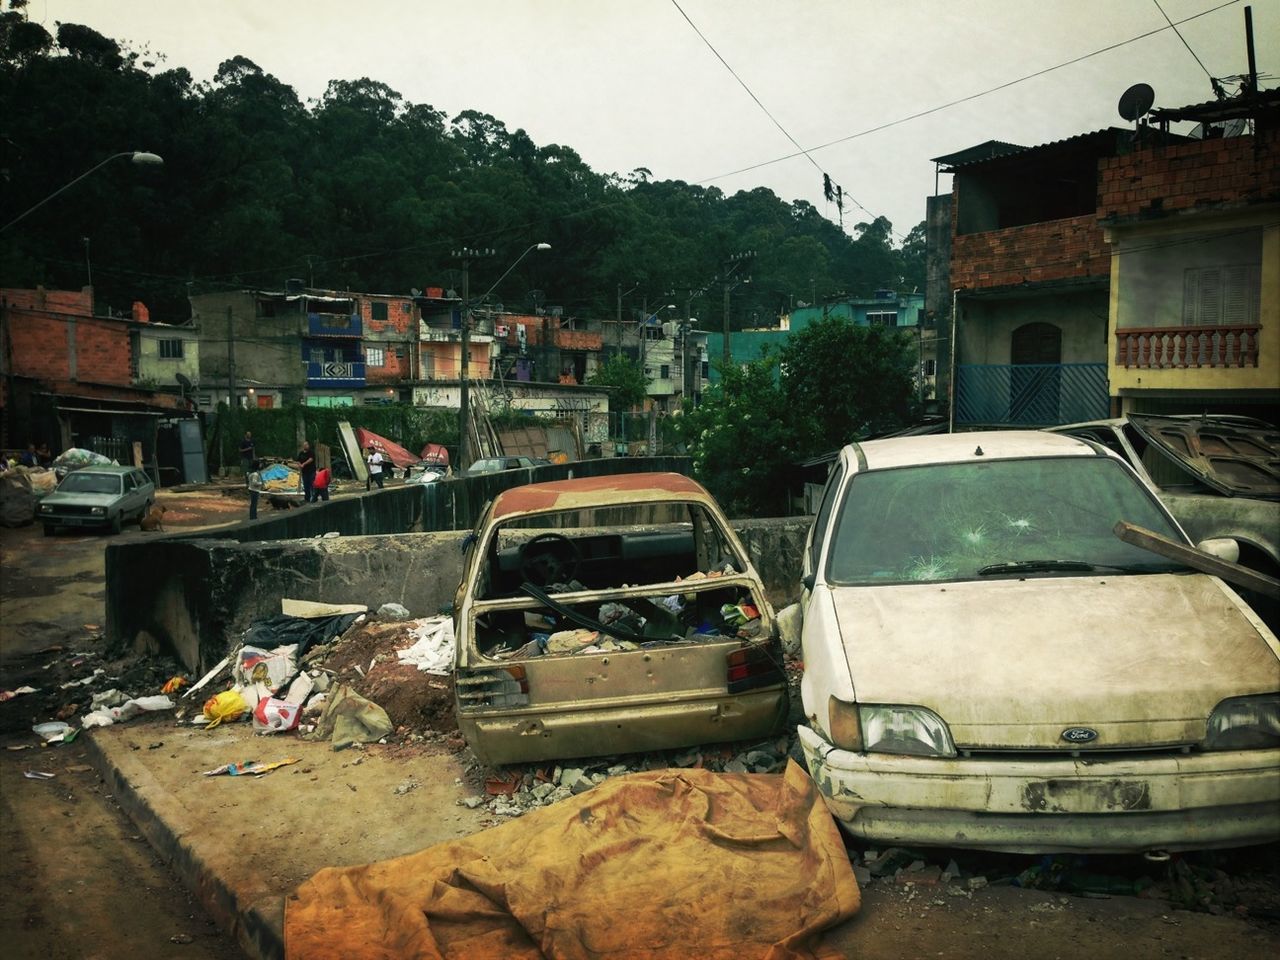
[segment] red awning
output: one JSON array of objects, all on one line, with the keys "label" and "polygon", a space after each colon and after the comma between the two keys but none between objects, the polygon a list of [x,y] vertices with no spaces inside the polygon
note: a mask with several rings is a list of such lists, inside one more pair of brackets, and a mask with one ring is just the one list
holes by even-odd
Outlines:
[{"label": "red awning", "polygon": [[392,463],[396,468],[405,468],[419,463],[420,459],[398,444],[358,426],[354,430],[355,438],[363,454],[371,447]]}]

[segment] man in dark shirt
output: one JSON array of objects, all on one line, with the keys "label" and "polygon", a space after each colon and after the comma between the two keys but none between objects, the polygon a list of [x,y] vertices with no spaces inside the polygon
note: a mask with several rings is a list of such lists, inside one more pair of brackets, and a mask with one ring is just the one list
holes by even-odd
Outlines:
[{"label": "man in dark shirt", "polygon": [[256,458],[256,451],[251,432],[246,431],[243,439],[239,445],[239,453],[241,461],[243,474],[247,476],[253,469],[253,465]]},{"label": "man in dark shirt", "polygon": [[296,459],[298,463],[304,492],[304,502],[310,503],[315,500],[314,485],[316,469],[315,459],[309,441],[304,441]]}]

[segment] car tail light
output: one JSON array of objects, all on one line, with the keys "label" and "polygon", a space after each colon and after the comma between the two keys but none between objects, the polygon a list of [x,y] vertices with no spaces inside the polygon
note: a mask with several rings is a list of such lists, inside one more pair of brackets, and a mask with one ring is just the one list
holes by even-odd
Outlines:
[{"label": "car tail light", "polygon": [[455,679],[459,708],[463,710],[485,707],[516,707],[529,705],[529,685],[524,666],[513,666],[500,669],[459,672]]},{"label": "car tail light", "polygon": [[728,692],[734,693],[782,683],[786,680],[781,667],[771,651],[763,644],[752,644],[735,650],[728,654],[726,659]]}]

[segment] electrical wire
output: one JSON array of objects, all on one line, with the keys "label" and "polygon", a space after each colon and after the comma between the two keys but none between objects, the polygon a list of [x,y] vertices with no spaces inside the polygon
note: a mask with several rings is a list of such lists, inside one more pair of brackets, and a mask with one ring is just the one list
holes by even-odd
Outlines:
[{"label": "electrical wire", "polygon": [[1169,17],[1160,4],[1159,0],[1153,0],[1153,2],[1170,27],[1172,28],[1188,51],[1193,57],[1210,80],[1214,79],[1199,57],[1192,48],[1181,32]]}]

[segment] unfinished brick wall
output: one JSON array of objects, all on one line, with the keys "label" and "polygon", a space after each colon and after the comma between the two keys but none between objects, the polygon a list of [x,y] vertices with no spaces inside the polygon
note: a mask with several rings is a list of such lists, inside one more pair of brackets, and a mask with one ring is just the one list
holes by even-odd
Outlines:
[{"label": "unfinished brick wall", "polygon": [[[418,314],[410,298],[360,296],[358,300],[363,329],[363,349],[378,348],[383,350],[385,363],[381,366],[366,366],[366,379],[369,384],[397,383],[416,379],[414,359],[418,332]],[[374,303],[386,304],[386,319],[374,319]]]},{"label": "unfinished brick wall", "polygon": [[[1089,215],[964,235],[952,235],[951,287],[972,290],[1077,278],[1108,277],[1110,269],[1110,252],[1095,216]],[[962,199],[953,205],[953,214]]]},{"label": "unfinished brick wall", "polygon": [[1113,219],[1156,216],[1161,213],[1203,207],[1280,199],[1280,129],[1263,133],[1255,151],[1255,137],[1215,139],[1145,149],[1129,155],[1105,159],[1100,162],[1098,216]]},{"label": "unfinished brick wall", "polygon": [[0,290],[7,304],[14,373],[18,376],[48,381],[77,381],[109,385],[130,386],[133,379],[133,354],[130,325],[124,320],[92,316],[92,295],[90,291]]}]

